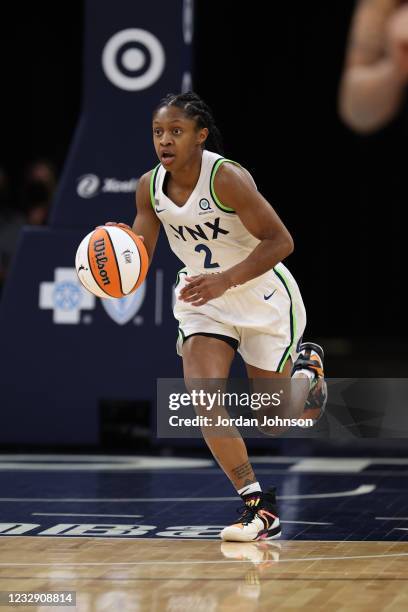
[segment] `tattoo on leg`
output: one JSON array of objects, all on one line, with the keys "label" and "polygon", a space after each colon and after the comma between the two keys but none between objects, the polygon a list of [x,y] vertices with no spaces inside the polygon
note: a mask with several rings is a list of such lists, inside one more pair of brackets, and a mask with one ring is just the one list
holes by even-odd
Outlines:
[{"label": "tattoo on leg", "polygon": [[243,483],[241,488],[247,486],[248,486],[254,483],[255,481],[256,483],[256,477],[255,477],[251,479],[248,479]]},{"label": "tattoo on leg", "polygon": [[245,479],[244,487],[245,486],[252,483],[252,482],[256,482],[256,477],[255,479],[252,467],[249,461],[244,463],[231,470],[234,477],[239,480]]}]

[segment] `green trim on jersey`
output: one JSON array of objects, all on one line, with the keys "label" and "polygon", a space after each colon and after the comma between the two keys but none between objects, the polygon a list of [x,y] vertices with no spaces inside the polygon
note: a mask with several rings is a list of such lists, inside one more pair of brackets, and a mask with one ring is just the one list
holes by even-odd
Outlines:
[{"label": "green trim on jersey", "polygon": [[187,276],[187,272],[186,268],[182,268],[184,269],[179,270],[177,274],[175,285],[175,287],[177,287],[180,281],[180,274],[186,274]]},{"label": "green trim on jersey", "polygon": [[176,343],[176,351],[179,356],[182,356],[182,349],[185,339],[185,334],[181,327],[178,327],[178,331]]},{"label": "green trim on jersey", "polygon": [[273,269],[274,273],[276,274],[283,284],[289,296],[290,300],[290,319],[291,339],[289,345],[282,356],[276,371],[280,373],[282,372],[287,360],[290,356],[291,350],[293,346],[294,340],[296,338],[297,326],[296,316],[295,316],[292,297],[289,287],[289,283],[283,273],[278,271],[274,267]]},{"label": "green trim on jersey", "polygon": [[215,192],[214,187],[214,182],[215,176],[220,166],[225,162],[229,162],[241,168],[240,164],[232,160],[224,158],[221,158],[216,161],[213,167],[211,172],[210,183],[210,192],[212,197],[218,208],[225,212],[229,213],[236,214],[235,210],[223,204],[218,198]]},{"label": "green trim on jersey", "polygon": [[150,200],[154,211],[155,209],[155,183],[157,174],[161,164],[159,163],[153,170],[150,179]]},{"label": "green trim on jersey", "polygon": [[178,327],[178,336],[177,341],[180,337],[181,338],[182,345],[183,344],[185,340],[185,334],[181,327]]}]

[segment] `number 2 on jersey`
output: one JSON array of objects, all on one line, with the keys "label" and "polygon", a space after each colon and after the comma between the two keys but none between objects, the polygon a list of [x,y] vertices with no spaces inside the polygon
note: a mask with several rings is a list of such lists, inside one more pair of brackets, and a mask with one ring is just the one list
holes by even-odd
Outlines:
[{"label": "number 2 on jersey", "polygon": [[210,261],[212,260],[212,253],[209,247],[203,244],[200,244],[195,247],[195,251],[198,252],[204,251],[205,255],[204,264],[204,268],[208,269],[209,268],[215,268],[220,267],[218,263]]}]

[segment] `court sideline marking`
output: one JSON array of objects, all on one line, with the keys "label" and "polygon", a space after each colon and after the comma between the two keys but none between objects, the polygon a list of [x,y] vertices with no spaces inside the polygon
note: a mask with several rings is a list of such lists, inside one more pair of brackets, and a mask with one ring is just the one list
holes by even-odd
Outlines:
[{"label": "court sideline marking", "polygon": [[[265,561],[237,560],[193,560],[189,559],[184,561],[162,561],[158,560],[146,561],[124,562],[60,562],[38,563],[0,563],[1,567],[6,566],[24,567],[57,566],[65,567],[96,566],[126,566],[149,565],[164,565],[197,564],[226,564],[230,563],[234,564],[241,563],[246,563],[261,564]],[[408,552],[403,553],[391,553],[367,555],[342,556],[326,557],[312,557],[285,559],[281,559],[276,563],[309,562],[335,560],[372,559],[393,557],[404,557],[408,556]]]},{"label": "court sideline marking", "polygon": [[[0,502],[43,502],[47,503],[58,502],[106,502],[110,503],[135,502],[203,502],[212,501],[216,502],[237,501],[237,496],[232,497],[178,497],[166,498],[168,497],[154,498],[14,498],[8,497],[0,498]],[[277,499],[283,500],[298,499],[321,499],[353,496],[356,495],[362,495],[371,493],[376,489],[376,485],[372,484],[363,484],[352,490],[318,494],[288,495],[277,496]]]}]

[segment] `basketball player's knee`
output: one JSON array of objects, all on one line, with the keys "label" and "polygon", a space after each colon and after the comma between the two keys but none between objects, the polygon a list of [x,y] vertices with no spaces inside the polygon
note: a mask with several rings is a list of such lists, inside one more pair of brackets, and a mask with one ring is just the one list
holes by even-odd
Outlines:
[{"label": "basketball player's knee", "polygon": [[272,405],[264,407],[256,413],[257,423],[257,429],[263,434],[269,436],[279,436],[289,428],[290,411],[291,411],[290,401],[283,400],[277,405]]},{"label": "basketball player's knee", "polygon": [[287,431],[289,427],[286,423],[286,417],[281,413],[278,414],[275,410],[269,412],[267,411],[262,414],[258,416],[258,423],[257,428],[259,432],[265,435],[270,437],[274,437],[278,436]]},{"label": "basketball player's knee", "polygon": [[260,432],[261,433],[266,436],[271,437],[278,437],[285,433],[289,430],[288,426],[266,426],[258,428]]},{"label": "basketball player's knee", "polygon": [[264,421],[258,422],[257,430],[261,433],[269,437],[275,437],[280,435],[285,432],[289,429],[289,425],[287,425],[283,419],[280,419],[276,417],[266,417]]}]

